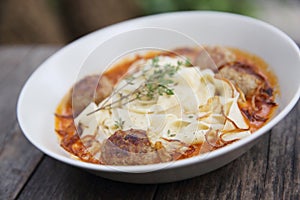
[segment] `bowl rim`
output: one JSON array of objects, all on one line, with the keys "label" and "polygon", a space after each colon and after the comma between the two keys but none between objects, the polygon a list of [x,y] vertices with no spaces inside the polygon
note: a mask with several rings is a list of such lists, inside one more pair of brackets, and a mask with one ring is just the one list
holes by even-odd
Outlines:
[{"label": "bowl rim", "polygon": [[47,155],[60,161],[74,166],[92,170],[115,173],[125,172],[128,173],[145,173],[149,172],[173,169],[195,164],[217,158],[249,143],[256,140],[264,134],[265,134],[289,113],[296,104],[300,96],[300,85],[298,86],[298,90],[284,108],[277,114],[265,125],[253,134],[243,139],[221,148],[207,153],[180,160],[162,163],[143,165],[117,166],[111,165],[104,165],[89,163],[69,157],[55,153],[49,150],[42,145],[35,141],[31,134],[26,129],[21,117],[21,109],[24,96],[28,88],[29,83],[33,78],[43,67],[48,65],[51,61],[64,54],[75,47],[78,43],[83,43],[88,39],[93,37],[100,31],[105,31],[112,30],[112,33],[118,26],[125,26],[132,23],[135,23],[136,21],[151,20],[155,18],[168,17],[184,15],[198,15],[220,17],[229,17],[245,21],[248,23],[254,23],[265,27],[284,38],[285,40],[294,51],[298,52],[299,58],[299,64],[300,62],[300,50],[296,44],[287,34],[270,24],[254,18],[242,15],[230,13],[214,11],[182,11],[180,12],[172,12],[140,17],[128,20],[111,25],[98,30],[79,38],[78,39],[62,48],[48,58],[32,73],[23,86],[18,98],[17,107],[17,118],[22,131],[26,138],[36,147]]}]

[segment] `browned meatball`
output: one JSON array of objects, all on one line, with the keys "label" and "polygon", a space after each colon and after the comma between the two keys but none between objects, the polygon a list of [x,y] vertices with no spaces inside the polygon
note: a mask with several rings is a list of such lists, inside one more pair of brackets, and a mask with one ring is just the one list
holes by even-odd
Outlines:
[{"label": "browned meatball", "polygon": [[70,98],[73,110],[74,116],[77,116],[89,103],[94,102],[97,104],[103,100],[105,98],[110,95],[113,89],[113,83],[105,76],[101,76],[100,80],[98,75],[92,75],[84,78],[77,83],[75,85],[72,89],[71,98]]},{"label": "browned meatball", "polygon": [[185,57],[189,58],[191,62],[194,66],[198,66],[202,69],[206,69],[208,68],[214,70],[212,71],[217,71],[217,68],[226,63],[231,62],[235,60],[235,54],[233,53],[228,49],[223,47],[217,46],[209,47],[211,46],[204,46],[204,48],[200,48],[196,49],[192,48],[179,48],[174,50],[175,53]]},{"label": "browned meatball", "polygon": [[105,141],[103,142],[101,150],[101,161],[106,164],[113,165],[136,165],[156,163],[160,162],[159,156],[155,148],[151,146],[151,144],[146,134],[146,131],[142,130],[131,129],[126,131],[120,131],[122,130],[117,131]]},{"label": "browned meatball", "polygon": [[199,66],[201,69],[205,69],[207,68],[211,69],[216,72],[217,70],[217,68],[226,63],[231,62],[235,60],[235,56],[229,49],[222,47],[217,46],[209,47],[211,46],[208,46],[204,47],[205,52],[204,50],[200,51],[195,60],[195,64]]},{"label": "browned meatball", "polygon": [[200,50],[197,48],[192,48],[184,47],[182,48],[178,48],[174,50],[175,55],[180,56],[182,56],[188,58],[191,62],[191,64],[195,65],[195,59],[199,53]]},{"label": "browned meatball", "polygon": [[231,81],[232,82],[242,90],[246,97],[254,94],[258,87],[265,83],[265,78],[254,70],[254,67],[251,66],[243,63],[235,62],[231,62],[233,63],[228,63],[224,65],[219,68],[219,74],[223,77]]}]

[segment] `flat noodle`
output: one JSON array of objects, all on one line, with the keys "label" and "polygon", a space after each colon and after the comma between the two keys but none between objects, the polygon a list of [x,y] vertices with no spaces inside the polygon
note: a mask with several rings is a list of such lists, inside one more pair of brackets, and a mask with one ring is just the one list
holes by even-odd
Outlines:
[{"label": "flat noodle", "polygon": [[[121,164],[132,165],[157,163],[188,158],[223,147],[250,135],[266,123],[276,108],[275,97],[278,91],[275,78],[266,68],[266,64],[260,59],[239,50],[222,47],[205,47],[212,58],[206,58],[204,52],[198,48],[177,48],[174,53],[158,52],[150,52],[142,56],[138,55],[131,59],[127,59],[117,64],[101,76],[98,86],[95,82],[96,76],[88,76],[76,84],[77,88],[85,90],[94,88],[86,84],[92,83],[97,86],[97,106],[90,97],[93,91],[81,91],[90,96],[84,98],[85,109],[78,110],[79,106],[73,109],[72,100],[73,89],[66,95],[57,108],[55,115],[55,130],[60,140],[61,146],[75,158],[87,162],[101,164]],[[181,83],[178,85],[176,72],[163,77],[164,69],[153,80],[167,81],[164,86],[153,82],[145,90],[143,83],[144,77],[136,79],[142,81],[139,87],[128,80],[123,78],[130,68],[130,73],[127,77],[147,71],[151,73],[146,76],[150,77],[155,65],[167,66],[174,70],[172,66],[178,65]],[[141,95],[151,95],[152,88],[148,88],[152,84],[155,89],[159,89],[159,95],[152,99],[147,96],[134,96],[131,92]],[[184,68],[180,67],[185,61],[176,57],[178,53],[182,56],[190,59],[195,67],[188,64]],[[122,147],[129,152],[119,151],[117,146],[111,146],[108,140],[119,144],[126,144],[135,146]],[[115,151],[131,157],[123,158],[109,152],[111,148]],[[202,68],[211,68],[214,61],[220,72]],[[81,93],[78,89],[76,99],[80,99]],[[144,64],[150,66],[143,69]],[[239,80],[232,79],[240,76]],[[109,88],[115,87],[114,91]],[[250,84],[247,85],[247,78]],[[101,108],[101,104],[106,106]],[[155,60],[158,56],[159,61]]]}]

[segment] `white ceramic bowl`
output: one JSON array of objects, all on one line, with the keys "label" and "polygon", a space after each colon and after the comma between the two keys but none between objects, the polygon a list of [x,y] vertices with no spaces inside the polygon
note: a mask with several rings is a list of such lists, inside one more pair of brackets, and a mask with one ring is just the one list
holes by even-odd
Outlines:
[{"label": "white ceramic bowl", "polygon": [[[66,46],[42,64],[31,76],[23,88],[18,101],[17,112],[19,123],[25,135],[32,144],[48,155],[62,162],[88,170],[103,177],[115,180],[138,183],[156,183],[176,181],[200,175],[218,168],[237,158],[249,149],[263,135],[277,123],[286,116],[299,99],[300,91],[300,55],[298,47],[288,36],[273,26],[255,19],[238,15],[216,12],[196,12],[182,12],[163,14],[139,18],[123,22],[100,30],[90,34]],[[142,44],[146,41],[145,45],[165,48],[184,45],[183,41],[194,43],[190,40],[178,40],[176,37],[165,35],[165,30],[160,33],[153,31],[158,29],[138,29],[145,27],[159,27],[165,29],[171,29],[183,33],[200,44],[233,46],[251,52],[263,58],[278,77],[281,93],[279,100],[280,107],[275,117],[262,128],[250,136],[244,139],[210,153],[174,162],[139,166],[106,166],[87,163],[72,159],[59,145],[54,129],[54,114],[56,107],[63,96],[75,82],[83,64],[94,66],[90,70],[87,66],[86,74],[92,72],[96,65],[102,71],[105,62],[112,62],[98,57],[97,52],[107,58],[113,58],[114,52],[118,54],[139,46],[135,43]],[[125,32],[124,36],[114,36]],[[132,35],[129,30],[135,30]],[[130,47],[125,49],[121,47]],[[108,39],[114,37],[116,39]],[[144,33],[144,35],[137,34]]]}]

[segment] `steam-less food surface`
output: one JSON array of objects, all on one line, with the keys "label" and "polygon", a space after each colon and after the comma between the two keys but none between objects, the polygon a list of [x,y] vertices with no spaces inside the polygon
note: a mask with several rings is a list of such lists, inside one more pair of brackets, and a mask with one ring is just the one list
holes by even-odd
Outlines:
[{"label": "steam-less food surface", "polygon": [[[279,30],[267,24],[254,19],[225,13],[203,12],[182,12],[141,18],[111,26],[82,38],[59,51],[40,66],[30,77],[21,91],[17,108],[18,120],[24,134],[33,145],[48,155],[60,161],[89,171],[104,178],[126,182],[143,183],[152,183],[173,182],[198,176],[210,172],[227,164],[242,155],[267,134],[272,138],[273,134],[267,131],[272,130],[274,134],[275,127],[292,109],[297,102],[300,94],[299,85],[300,67],[299,49],[291,39]],[[155,43],[165,49],[187,46],[187,37],[180,37],[184,40],[178,40],[178,31],[193,38],[201,44],[213,45],[217,44],[226,47],[233,47],[250,52],[264,59],[271,69],[277,76],[281,94],[276,102],[279,106],[278,111],[266,124],[248,136],[232,143],[204,154],[170,162],[126,166],[95,164],[72,158],[61,146],[55,132],[54,113],[58,104],[66,93],[74,84],[83,63],[90,68],[79,77],[78,81],[89,75],[97,74],[96,69],[103,71],[105,66],[123,52],[141,47],[147,41],[147,46],[151,46]],[[105,141],[121,145],[134,142],[137,137],[141,138],[142,142],[132,146],[131,150],[148,149],[147,141],[142,132],[129,133],[124,130],[120,130],[113,137]],[[235,167],[224,176],[215,176],[225,180],[232,175],[239,176],[246,171]],[[258,155],[255,164],[247,162],[246,167],[261,166],[263,156]],[[281,147],[291,143],[281,140],[273,148],[284,151]],[[272,94],[269,90],[259,90],[267,93],[254,99],[261,100]],[[255,183],[264,177],[267,170],[262,171],[257,169],[260,173]],[[124,120],[116,120],[118,127],[126,126]],[[208,137],[210,143],[215,144],[215,140],[210,140],[216,135],[216,131],[211,133],[212,138]],[[289,128],[285,127],[285,131],[275,134],[282,137]],[[44,180],[48,179],[51,174],[43,172]],[[257,79],[259,84],[262,77],[258,73]],[[242,72],[248,71],[247,62]],[[158,42],[156,38],[168,38]],[[267,164],[269,170],[274,162]],[[264,182],[263,187],[268,183],[268,177]],[[139,28],[156,26],[160,28]],[[173,94],[168,89],[164,93]],[[254,173],[246,173],[252,177]],[[111,148],[108,142],[108,146],[99,146]],[[295,147],[294,146],[286,149],[290,150]],[[101,56],[104,51],[106,56]],[[225,57],[231,58],[226,53]],[[23,151],[24,156],[28,151]],[[5,77],[10,73],[4,73]],[[5,103],[11,103],[8,99]],[[256,102],[253,106],[259,106]],[[281,175],[285,178],[289,175]],[[243,184],[236,187],[241,188]],[[224,188],[219,191],[228,190]],[[22,158],[16,161],[21,162]],[[141,32],[143,37],[139,37]],[[233,184],[223,184],[227,186]],[[271,149],[269,152],[274,153]],[[215,73],[214,69],[210,69]],[[252,93],[251,89],[247,88]]]},{"label": "steam-less food surface", "polygon": [[[16,196],[20,199],[53,199],[66,198],[75,199],[81,195],[91,199],[102,197],[106,199],[146,199],[177,198],[193,200],[200,199],[220,199],[224,197],[245,199],[260,196],[265,199],[273,198],[280,199],[284,193],[287,199],[297,199],[298,187],[296,183],[300,181],[296,175],[299,171],[299,158],[299,142],[296,138],[300,138],[299,121],[300,104],[298,103],[291,113],[275,127],[270,134],[265,136],[251,149],[241,157],[218,170],[205,175],[180,182],[165,184],[139,185],[118,182],[99,177],[77,168],[63,163],[44,154],[32,145],[23,135],[16,121],[14,114],[0,115],[1,122],[0,127],[1,132],[0,143],[3,144],[1,153],[0,172],[3,181],[0,181],[0,199],[12,199]],[[8,91],[5,86],[0,88],[1,95],[0,110],[6,113],[14,113],[18,92],[29,75],[48,57],[54,54],[61,47],[40,46],[36,47],[27,46],[23,47],[0,47],[0,70],[7,75],[0,85],[11,85]],[[10,69],[15,69],[13,73],[8,73]],[[252,188],[260,188],[259,191]],[[215,188],[210,190],[206,188]]]},{"label": "steam-less food surface", "polygon": [[56,111],[56,131],[60,139],[61,146],[74,156],[83,161],[108,165],[137,165],[150,164],[174,161],[203,154],[225,146],[248,136],[268,122],[277,107],[275,100],[279,90],[276,77],[270,70],[266,63],[259,57],[237,49],[218,46],[205,46],[203,47],[181,47],[165,52],[149,52],[144,55],[135,54],[133,58],[120,60],[103,74],[87,76],[77,82],[62,100]]}]

